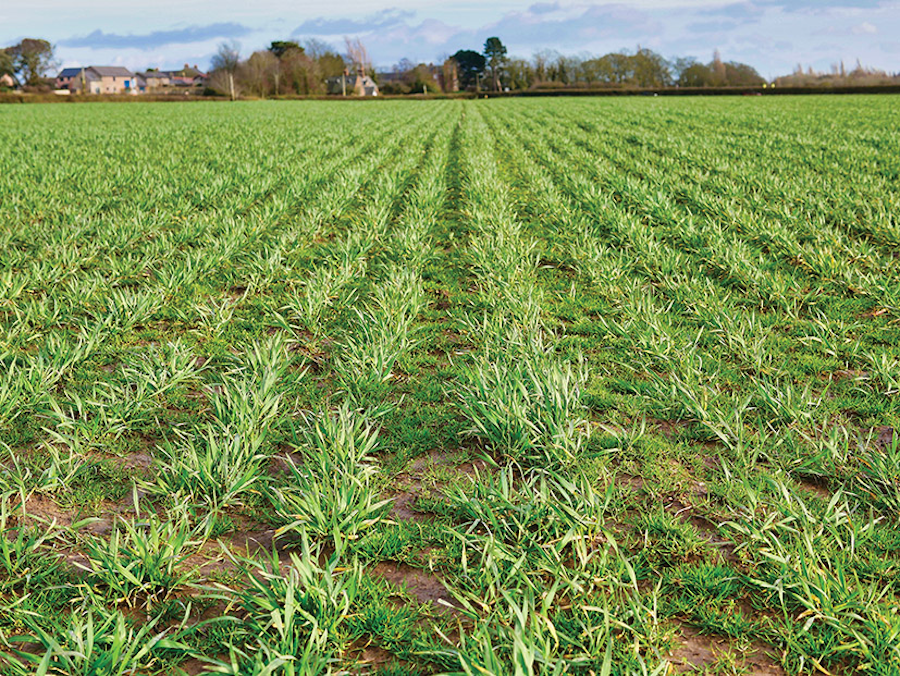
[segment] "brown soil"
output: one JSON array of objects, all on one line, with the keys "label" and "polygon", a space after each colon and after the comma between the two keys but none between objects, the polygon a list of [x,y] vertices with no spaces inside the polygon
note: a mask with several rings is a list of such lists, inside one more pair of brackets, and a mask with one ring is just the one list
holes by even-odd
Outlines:
[{"label": "brown soil", "polygon": [[383,497],[393,499],[389,513],[389,517],[394,520],[420,522],[433,520],[437,516],[430,512],[421,511],[416,508],[414,503],[422,494],[422,484],[418,481],[413,481],[405,490],[401,490],[389,492]]},{"label": "brown soil", "polygon": [[812,479],[795,479],[802,489],[819,497],[825,500],[829,500],[831,497],[831,493],[825,485]]},{"label": "brown soil", "polygon": [[139,452],[131,454],[125,458],[122,466],[126,469],[132,470],[137,469],[146,472],[153,464],[154,460],[152,456],[146,453]]},{"label": "brown soil", "polygon": [[473,477],[477,474],[482,474],[486,471],[490,471],[490,464],[484,459],[479,458],[475,460],[466,462],[458,466],[456,469],[460,472],[469,476]]},{"label": "brown soil", "polygon": [[282,452],[273,456],[269,461],[267,467],[267,473],[271,476],[273,476],[290,471],[289,464],[289,459],[296,466],[302,465],[304,461],[303,455],[292,451],[286,447],[281,447]]},{"label": "brown soil", "polygon": [[275,546],[275,529],[259,529],[255,530],[235,532],[221,538],[232,552],[248,552],[252,554],[257,551],[264,550],[267,552],[271,552]]},{"label": "brown soil", "polygon": [[704,467],[708,470],[712,471],[717,470],[721,467],[721,463],[720,459],[716,456],[710,455],[705,455],[701,458]]},{"label": "brown soil", "polygon": [[689,422],[681,420],[666,420],[647,418],[647,424],[649,429],[658,433],[669,439],[671,439],[678,434],[688,426]]},{"label": "brown soil", "polygon": [[636,492],[644,490],[644,481],[642,477],[632,475],[625,473],[617,473],[615,476],[616,485]]},{"label": "brown soil", "polygon": [[443,451],[435,449],[426,454],[420,456],[413,460],[409,467],[408,473],[416,476],[420,475],[430,467],[435,466],[440,466],[451,467],[455,465],[455,455]]},{"label": "brown soil", "polygon": [[358,674],[368,674],[387,664],[405,664],[389,651],[372,643],[371,639],[361,638],[353,642],[348,650],[347,661],[353,664],[353,669],[347,673]]},{"label": "brown soil", "polygon": [[203,577],[219,572],[230,572],[237,569],[237,565],[222,549],[223,544],[231,556],[239,558],[261,557],[266,561],[271,561],[271,552],[276,552],[280,567],[291,566],[289,541],[280,539],[276,541],[276,530],[257,525],[253,526],[238,524],[241,529],[221,536],[214,540],[206,541],[198,552],[187,559],[185,565],[189,567],[195,567]]},{"label": "brown soil", "polygon": [[676,500],[666,505],[666,510],[684,522],[690,523],[709,544],[718,550],[723,558],[728,561],[733,561],[737,558],[734,553],[735,543],[721,536],[716,523],[708,518],[695,513],[693,505],[684,505],[681,501]]},{"label": "brown soil", "polygon": [[874,442],[877,448],[884,450],[890,448],[894,441],[895,432],[893,428],[884,426],[876,428],[872,431],[875,436]]},{"label": "brown soil", "polygon": [[385,492],[382,497],[393,501],[391,506],[390,517],[396,520],[422,522],[437,518],[434,513],[417,509],[415,503],[420,497],[427,496],[441,489],[444,484],[435,478],[428,478],[431,469],[472,477],[489,469],[489,463],[481,458],[460,463],[460,459],[465,456],[464,452],[451,452],[435,449],[427,453],[415,458],[401,474],[397,475],[393,488]]},{"label": "brown soil", "polygon": [[98,518],[85,526],[82,530],[96,536],[106,536],[112,531],[115,523],[115,516],[105,515]]},{"label": "brown soil", "polygon": [[404,589],[421,603],[433,604],[437,609],[450,610],[445,603],[453,605],[454,603],[450,594],[440,579],[428,571],[393,561],[388,561],[377,564],[369,572],[375,577],[386,581],[400,589]]},{"label": "brown soil", "polygon": [[[108,534],[118,517],[128,517],[134,514],[134,491],[128,491],[121,501],[102,500],[91,512],[85,513],[76,508],[62,508],[52,497],[39,493],[32,493],[26,497],[23,512],[23,521],[26,525],[55,522],[58,526],[68,527],[75,523],[90,518],[94,520],[80,528],[84,532],[99,535]],[[133,467],[137,467],[146,458],[152,462],[148,455],[136,454],[136,456],[130,456],[126,463],[134,462]],[[141,512],[153,511],[152,505],[141,500]],[[146,495],[142,490],[136,490],[138,498],[140,500]]]},{"label": "brown soil", "polygon": [[697,481],[691,480],[691,495],[696,498],[700,500],[705,500],[708,496],[708,491],[706,483],[702,481]]},{"label": "brown soil", "polygon": [[191,658],[179,664],[178,667],[186,676],[198,676],[209,673],[208,669],[210,665],[207,663],[195,658]]},{"label": "brown soil", "polygon": [[26,499],[24,507],[25,523],[29,524],[37,521],[54,522],[61,526],[70,526],[73,521],[74,513],[70,510],[65,510],[58,505],[55,501],[41,494],[32,494]]},{"label": "brown soil", "polygon": [[736,663],[745,669],[744,673],[754,676],[783,676],[786,672],[766,653],[771,653],[772,649],[758,642],[754,642],[749,650],[741,654],[735,647],[733,641],[723,637],[705,635],[684,624],[681,629],[680,645],[673,650],[668,658],[674,668],[674,673],[688,673],[702,671],[719,664],[726,652],[737,655]]}]

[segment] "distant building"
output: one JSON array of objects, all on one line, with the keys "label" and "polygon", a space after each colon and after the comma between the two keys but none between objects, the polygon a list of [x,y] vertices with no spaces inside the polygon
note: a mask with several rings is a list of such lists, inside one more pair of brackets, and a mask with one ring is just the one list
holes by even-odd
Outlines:
[{"label": "distant building", "polygon": [[142,93],[163,91],[172,85],[172,79],[169,72],[159,71],[148,71],[136,74],[137,90]]},{"label": "distant building", "polygon": [[15,77],[9,74],[0,75],[0,89],[18,89],[19,84]]},{"label": "distant building", "polygon": [[414,66],[408,61],[405,68],[403,63],[396,70],[379,72],[378,77],[379,86],[382,92],[388,94],[422,94],[425,87],[432,93],[443,88],[440,73],[440,68],[430,64],[420,63]]},{"label": "distant building", "polygon": [[108,66],[91,66],[80,70],[69,82],[69,89],[74,93],[105,94],[122,94],[129,93],[134,94],[138,93],[136,75],[124,67]]},{"label": "distant building", "polygon": [[60,71],[55,80],[55,85],[56,89],[60,90],[64,89],[69,90],[72,80],[79,75],[82,69],[80,66],[75,68],[66,68]]},{"label": "distant building", "polygon": [[198,69],[197,65],[191,66],[185,64],[181,70],[173,71],[165,71],[170,78],[172,86],[183,87],[202,86],[206,84],[207,80],[207,75]]},{"label": "distant building", "polygon": [[328,93],[338,95],[342,94],[360,96],[379,96],[379,91],[377,85],[372,78],[359,71],[354,77],[345,72],[344,76],[339,76],[328,79],[326,83]]}]

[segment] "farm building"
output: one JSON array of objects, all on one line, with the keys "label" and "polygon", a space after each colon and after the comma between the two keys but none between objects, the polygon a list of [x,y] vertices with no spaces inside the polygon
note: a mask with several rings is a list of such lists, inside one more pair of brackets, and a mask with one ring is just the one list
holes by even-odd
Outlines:
[{"label": "farm building", "polygon": [[167,71],[165,74],[169,76],[172,85],[180,87],[188,87],[205,85],[207,80],[207,75],[198,69],[197,65],[191,66],[185,63],[182,69],[175,71]]},{"label": "farm building", "polygon": [[145,71],[147,72],[136,73],[137,90],[141,93],[159,91],[164,89],[172,85],[172,80],[169,72],[157,71]]},{"label": "farm building", "polygon": [[73,68],[66,68],[60,71],[55,80],[55,86],[57,90],[69,89],[73,79],[79,76],[82,69],[81,67],[75,67]]},{"label": "farm building", "polygon": [[329,94],[338,95],[342,94],[360,96],[379,96],[379,91],[377,85],[372,78],[359,71],[354,77],[346,73],[342,76],[335,77],[327,79],[327,90]]},{"label": "farm building", "polygon": [[126,68],[113,66],[91,66],[79,71],[71,80],[68,87],[74,93],[110,94],[137,93],[137,83],[135,74]]}]

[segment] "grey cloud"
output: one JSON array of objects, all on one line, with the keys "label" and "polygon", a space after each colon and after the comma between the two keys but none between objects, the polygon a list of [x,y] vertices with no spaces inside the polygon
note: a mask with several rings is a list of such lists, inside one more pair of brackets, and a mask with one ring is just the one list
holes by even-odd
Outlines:
[{"label": "grey cloud", "polygon": [[[611,4],[565,8],[555,3],[540,3],[522,11],[509,13],[496,22],[475,29],[453,26],[433,19],[414,24],[408,20],[414,13],[389,10],[370,19],[362,20],[314,18],[306,21],[294,31],[293,35],[330,36],[344,34],[362,34],[371,53],[386,54],[394,61],[405,53],[427,53],[442,49],[452,52],[460,48],[479,49],[487,36],[497,35],[508,45],[511,51],[536,49],[563,44],[568,48],[581,48],[601,40],[644,41],[662,33],[663,24],[646,13],[622,4]],[[554,13],[567,10],[562,16]]]},{"label": "grey cloud", "polygon": [[814,3],[807,0],[756,0],[752,3],[746,3],[764,7],[778,9],[785,13],[821,14],[836,9],[877,9],[888,4],[885,0],[818,0]]},{"label": "grey cloud", "polygon": [[235,23],[217,23],[204,26],[190,26],[186,28],[151,32],[147,34],[129,35],[114,34],[96,30],[88,35],[61,40],[59,44],[65,47],[80,48],[133,48],[147,50],[166,45],[202,42],[217,38],[232,38],[243,37],[251,32],[251,28]]},{"label": "grey cloud", "polygon": [[359,33],[388,28],[392,28],[402,24],[415,16],[415,12],[396,9],[391,8],[361,20],[349,19],[334,19],[318,18],[305,21],[293,31],[292,36],[309,35],[335,35],[347,33]]},{"label": "grey cloud", "polygon": [[560,2],[555,2],[551,3],[547,2],[533,4],[528,9],[528,11],[533,14],[544,14],[557,11],[561,8]]},{"label": "grey cloud", "polygon": [[601,39],[650,39],[662,33],[663,24],[646,13],[625,5],[616,4],[592,6],[577,15],[560,18],[540,18],[532,13],[510,13],[495,24],[485,27],[484,30],[502,36],[512,45],[537,46],[551,44],[565,44],[568,48],[581,47]]}]

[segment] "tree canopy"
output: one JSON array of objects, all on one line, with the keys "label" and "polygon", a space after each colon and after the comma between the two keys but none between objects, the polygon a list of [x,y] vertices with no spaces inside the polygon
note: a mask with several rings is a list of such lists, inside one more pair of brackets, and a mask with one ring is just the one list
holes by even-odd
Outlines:
[{"label": "tree canopy", "polygon": [[500,89],[500,79],[502,70],[507,60],[507,49],[498,37],[488,37],[484,45],[484,54],[486,62],[490,68],[492,85],[492,89],[496,91]]},{"label": "tree canopy", "polygon": [[289,41],[279,40],[277,41],[272,41],[268,50],[270,52],[280,59],[284,57],[286,53],[295,50],[301,53],[305,51],[304,48],[295,41]]},{"label": "tree canopy", "polygon": [[679,86],[690,87],[715,87],[732,86],[741,87],[762,85],[766,82],[753,67],[739,62],[723,62],[717,51],[709,64],[703,64],[693,59],[687,60],[681,60],[677,81]]},{"label": "tree canopy", "polygon": [[19,43],[5,50],[11,62],[12,72],[19,72],[25,85],[34,86],[41,85],[48,72],[55,66],[53,46],[47,40],[26,38]]},{"label": "tree canopy", "polygon": [[0,76],[7,74],[12,75],[15,73],[15,69],[13,57],[7,49],[0,48]]},{"label": "tree canopy", "polygon": [[486,59],[484,55],[472,50],[458,50],[451,58],[456,62],[458,69],[458,75],[460,86],[463,88],[476,84],[476,79],[478,75],[484,72],[486,64]]}]

